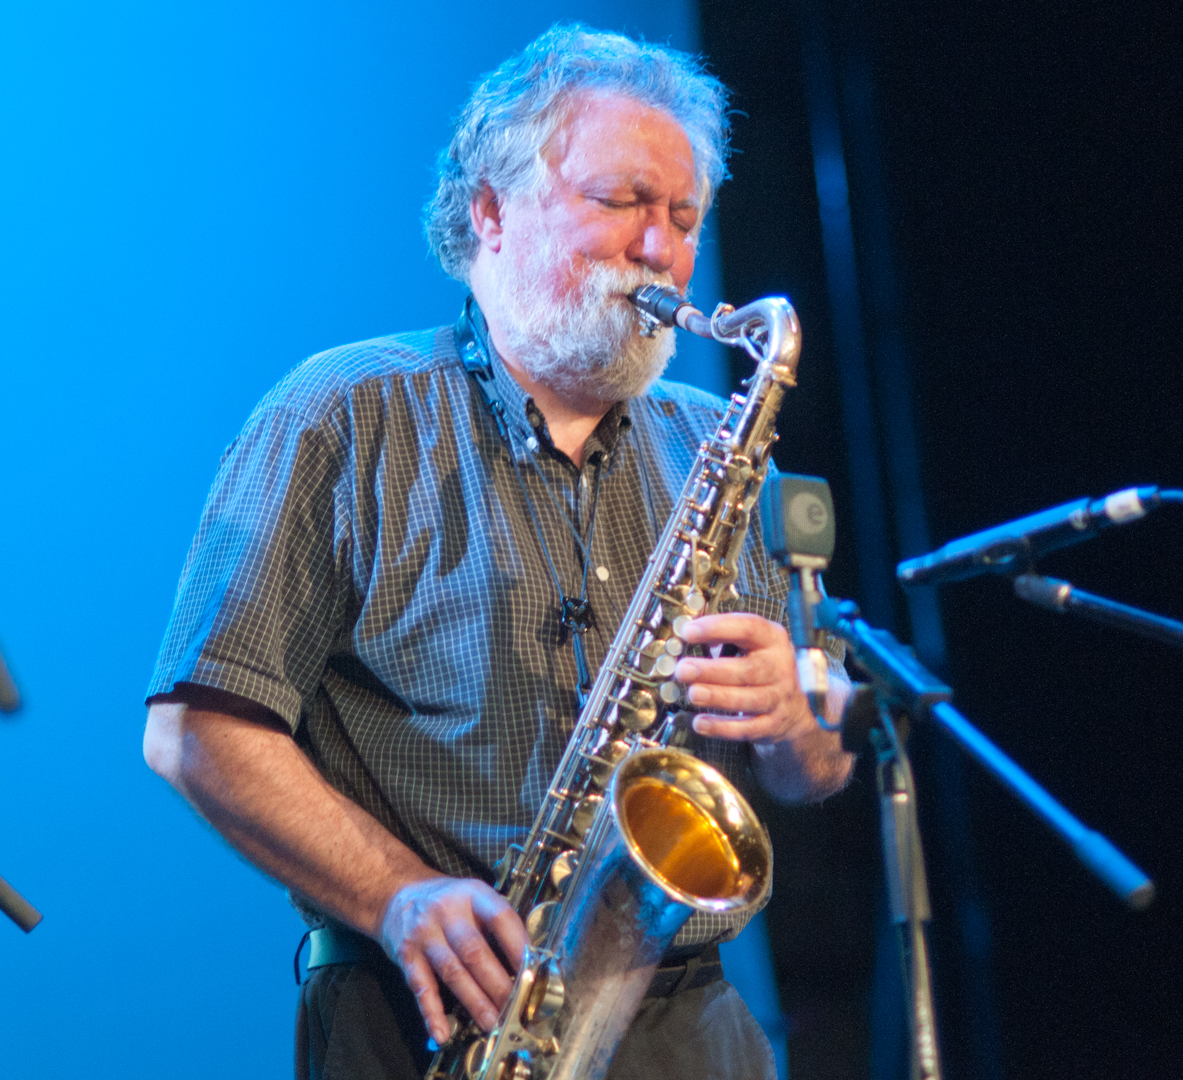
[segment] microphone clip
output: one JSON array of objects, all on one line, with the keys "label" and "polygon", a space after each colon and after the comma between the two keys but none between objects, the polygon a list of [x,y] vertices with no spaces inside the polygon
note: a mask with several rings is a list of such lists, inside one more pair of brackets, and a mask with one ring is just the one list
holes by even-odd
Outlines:
[{"label": "microphone clip", "polygon": [[822,478],[790,474],[773,477],[765,484],[760,496],[760,516],[762,536],[769,554],[790,576],[790,587],[786,603],[790,632],[796,655],[799,687],[806,696],[814,716],[824,728],[833,729],[826,716],[825,708],[829,685],[829,657],[825,650],[826,634],[815,624],[814,609],[825,596],[819,573],[828,567],[834,548],[835,536],[833,502],[828,483]]}]

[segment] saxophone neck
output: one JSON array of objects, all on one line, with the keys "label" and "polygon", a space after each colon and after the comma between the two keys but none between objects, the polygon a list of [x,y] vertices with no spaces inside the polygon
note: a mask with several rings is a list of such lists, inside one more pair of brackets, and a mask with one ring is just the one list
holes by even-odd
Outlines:
[{"label": "saxophone neck", "polygon": [[760,365],[767,364],[770,378],[785,386],[796,386],[796,370],[801,348],[801,329],[795,311],[787,298],[779,296],[764,297],[737,309],[721,303],[709,318],[671,287],[652,284],[637,290],[628,297],[638,309],[642,333],[651,335],[663,327],[679,327],[691,333],[744,349]]},{"label": "saxophone neck", "polygon": [[759,365],[752,383],[752,397],[756,391],[756,382],[766,372],[766,377],[785,387],[795,386],[802,339],[800,324],[794,309],[785,297],[773,296],[760,299],[738,309],[725,311],[722,304],[711,320],[713,336],[724,343],[745,349]]}]

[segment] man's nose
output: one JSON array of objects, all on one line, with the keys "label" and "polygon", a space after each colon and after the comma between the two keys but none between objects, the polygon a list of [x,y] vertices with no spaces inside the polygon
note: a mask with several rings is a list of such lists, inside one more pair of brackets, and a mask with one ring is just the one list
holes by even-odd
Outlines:
[{"label": "man's nose", "polygon": [[661,274],[669,270],[674,264],[676,256],[676,241],[672,224],[668,212],[661,208],[652,208],[651,212],[646,216],[634,257],[645,263],[651,269]]}]

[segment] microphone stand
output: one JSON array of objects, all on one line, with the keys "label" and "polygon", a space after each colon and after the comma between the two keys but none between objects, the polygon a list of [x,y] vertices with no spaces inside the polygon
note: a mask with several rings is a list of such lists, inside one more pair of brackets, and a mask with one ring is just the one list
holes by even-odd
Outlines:
[{"label": "microphone stand", "polygon": [[852,602],[827,599],[814,607],[817,624],[844,639],[859,662],[871,673],[875,690],[916,718],[931,717],[1071,846],[1078,859],[1131,908],[1143,911],[1154,899],[1154,885],[1147,876],[1102,835],[1086,827],[951,705],[952,690],[924,668],[908,648],[900,644],[888,631],[874,629],[859,617],[858,606]]},{"label": "microphone stand", "polygon": [[887,697],[875,692],[879,726],[866,732],[877,758],[876,775],[880,801],[882,846],[891,920],[897,925],[906,996],[909,1002],[910,1070],[911,1080],[940,1080],[941,1074],[926,927],[932,916],[916,809],[915,787],[911,766]]},{"label": "microphone stand", "polygon": [[893,714],[919,719],[932,718],[1031,809],[1065,839],[1082,862],[1133,909],[1144,910],[1154,898],[1154,884],[1103,835],[1087,828],[951,705],[952,689],[926,669],[889,631],[873,628],[860,618],[856,603],[828,598],[813,606],[815,625],[844,639],[858,663],[871,675],[871,687],[855,693],[843,721],[843,746],[856,751],[863,740],[869,741],[876,753],[885,867],[893,920],[902,928],[901,943],[910,999],[911,1071],[912,1080],[939,1080],[940,1069],[930,975],[924,926],[931,916],[916,810],[914,777]]},{"label": "microphone stand", "polygon": [[1142,610],[1080,589],[1066,581],[1032,573],[1025,573],[1013,578],[1014,590],[1017,596],[1046,609],[1060,613],[1073,613],[1100,623],[1131,631],[1183,649],[1183,623],[1160,615]]},{"label": "microphone stand", "polygon": [[[0,876],[0,910],[10,918],[23,930],[28,934],[42,919],[42,915],[10,885]],[[0,712],[13,713],[20,708],[20,696],[0,653]]]}]

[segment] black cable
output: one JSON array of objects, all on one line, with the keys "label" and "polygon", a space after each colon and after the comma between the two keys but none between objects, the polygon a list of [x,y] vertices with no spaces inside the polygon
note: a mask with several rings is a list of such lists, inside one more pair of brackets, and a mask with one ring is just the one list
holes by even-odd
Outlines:
[{"label": "black cable", "polygon": [[566,597],[543,534],[531,499],[526,488],[511,447],[510,449],[512,468],[523,496],[534,530],[557,592],[561,600]]},{"label": "black cable", "polygon": [[[586,545],[574,523],[570,519],[569,511],[554,493],[541,468],[537,461],[536,455],[531,454],[530,461],[556,511],[566,523],[574,538],[584,560],[585,564],[590,558],[590,531],[594,524],[594,517],[589,517],[589,535]],[[597,492],[596,501],[598,501],[598,491],[600,468],[598,451],[596,456],[596,484]]]}]

